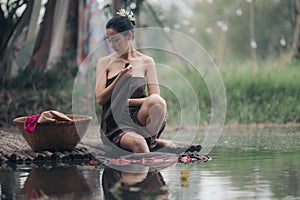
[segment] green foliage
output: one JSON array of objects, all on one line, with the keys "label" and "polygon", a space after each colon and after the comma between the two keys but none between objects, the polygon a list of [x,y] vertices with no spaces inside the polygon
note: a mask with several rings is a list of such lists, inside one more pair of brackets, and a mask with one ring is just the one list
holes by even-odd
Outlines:
[{"label": "green foliage", "polygon": [[20,17],[19,15],[21,15],[16,11],[20,8],[28,3],[28,0],[12,0],[8,1],[0,1],[0,28],[1,26],[0,33],[0,39],[1,37],[0,44],[0,55],[4,49],[3,49],[8,37],[11,33],[13,29],[17,23]]},{"label": "green foliage", "polygon": [[40,90],[18,89],[2,89],[0,96],[0,108],[2,112],[0,114],[0,126],[11,126],[14,118],[21,116],[25,116],[33,114],[37,114],[43,111],[52,109],[60,111],[64,113],[72,113],[71,101],[72,103],[72,90],[67,90],[67,89],[55,91],[56,90],[50,90],[46,89]]},{"label": "green foliage", "polygon": [[20,72],[18,76],[10,80],[1,83],[2,88],[0,96],[0,108],[2,112],[0,114],[0,127],[11,125],[14,118],[20,116],[26,116],[32,114],[36,114],[46,110],[52,109],[67,113],[72,113],[72,91],[74,79],[78,69],[75,65],[69,62],[70,58],[75,55],[69,52],[65,54],[54,67],[47,71],[42,71],[35,67],[29,66]]},{"label": "green foliage", "polygon": [[8,89],[12,88],[25,89],[32,89],[36,90],[49,89],[56,90],[65,88],[68,84],[72,84],[74,78],[76,74],[78,69],[75,64],[73,65],[68,61],[74,59],[71,59],[72,54],[67,54],[62,56],[58,62],[51,69],[44,71],[41,70],[35,66],[30,66],[30,65],[25,68],[20,70],[17,77],[10,80],[6,80],[3,84],[4,87]]},{"label": "green foliage", "polygon": [[[164,15],[163,23],[166,27],[175,28],[175,24],[179,25],[177,30],[190,36],[200,43],[209,53],[214,58],[219,60],[221,56],[224,63],[230,63],[232,59],[248,59],[250,54],[251,49],[250,42],[251,38],[250,31],[250,10],[251,4],[246,1],[236,0],[215,0],[210,3],[207,1],[201,1],[185,2],[184,6],[176,1],[172,5],[163,7],[156,4],[157,13]],[[257,45],[257,58],[263,58],[276,57],[281,54],[289,51],[292,43],[295,24],[294,8],[294,0],[256,0],[252,2],[254,10],[254,14],[253,18],[254,24],[254,34],[252,39],[256,41]],[[152,27],[151,17],[147,17],[147,24]],[[185,14],[190,12],[192,13],[189,17]],[[196,31],[190,32],[191,29]]]},{"label": "green foliage", "polygon": [[[274,56],[278,56],[282,51],[286,51],[290,45],[292,41],[295,22],[293,19],[293,15],[294,11],[293,9],[294,1],[280,0],[282,1],[255,1],[255,29],[256,35],[255,35],[258,45],[257,53],[260,57],[265,58],[270,55]],[[286,46],[281,46],[280,41],[281,37],[288,41],[287,42]]]}]

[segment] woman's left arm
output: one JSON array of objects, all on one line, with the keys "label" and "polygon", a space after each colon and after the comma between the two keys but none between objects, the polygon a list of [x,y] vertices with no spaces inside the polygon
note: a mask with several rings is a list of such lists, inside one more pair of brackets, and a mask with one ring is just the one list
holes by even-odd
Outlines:
[{"label": "woman's left arm", "polygon": [[148,95],[149,96],[153,94],[157,94],[160,95],[160,91],[159,86],[155,64],[154,60],[152,58],[148,58],[147,65],[145,73],[146,81],[147,81]]},{"label": "woman's left arm", "polygon": [[[157,75],[156,72],[155,64],[152,58],[150,58],[150,57],[146,59],[145,66],[146,64],[145,71],[145,76],[147,84],[148,94],[148,96],[152,94],[160,94],[160,92]],[[139,106],[146,100],[146,96],[145,98],[129,99],[128,102],[130,106]]]}]

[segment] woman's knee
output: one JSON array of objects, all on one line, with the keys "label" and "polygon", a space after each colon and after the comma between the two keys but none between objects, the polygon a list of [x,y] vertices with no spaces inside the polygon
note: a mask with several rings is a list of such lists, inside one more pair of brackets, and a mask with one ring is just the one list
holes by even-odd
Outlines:
[{"label": "woman's knee", "polygon": [[156,94],[154,94],[150,95],[147,99],[147,103],[149,107],[153,106],[154,105],[158,105],[164,108],[168,107],[167,106],[166,102],[160,95]]},{"label": "woman's knee", "polygon": [[142,105],[140,110],[138,114],[138,119],[141,124],[144,125],[150,124],[151,120],[158,121],[156,120],[161,121],[161,117],[160,116],[164,117],[167,111],[167,107],[166,102],[160,95],[156,94],[151,94],[153,95],[148,96],[146,100]]}]

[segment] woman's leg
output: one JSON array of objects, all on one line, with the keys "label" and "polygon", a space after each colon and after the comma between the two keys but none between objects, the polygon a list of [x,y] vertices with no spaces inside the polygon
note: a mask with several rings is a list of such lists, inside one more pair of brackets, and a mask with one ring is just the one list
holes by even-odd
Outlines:
[{"label": "woman's leg", "polygon": [[142,104],[137,116],[141,124],[146,126],[148,131],[149,131],[154,138],[157,138],[157,135],[163,123],[166,119],[166,103],[165,101],[160,95],[156,94],[151,94],[146,100],[143,104]]},{"label": "woman's leg", "polygon": [[144,137],[134,132],[128,132],[122,136],[120,140],[120,144],[122,148],[129,150],[135,153],[146,153],[150,152],[146,141]]}]

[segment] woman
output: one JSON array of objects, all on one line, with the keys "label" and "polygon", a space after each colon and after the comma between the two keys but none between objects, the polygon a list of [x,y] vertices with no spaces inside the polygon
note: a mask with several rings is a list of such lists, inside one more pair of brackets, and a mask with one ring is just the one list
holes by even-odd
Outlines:
[{"label": "woman", "polygon": [[[132,170],[133,172],[120,171],[113,168],[107,167],[104,168],[102,176],[102,186],[105,199],[168,199],[168,192],[166,183],[163,178],[162,174],[156,170],[153,171],[144,166],[139,166],[138,173],[133,169],[127,168],[128,170]],[[142,167],[144,168],[142,172]]]},{"label": "woman", "polygon": [[[160,91],[156,71],[155,64],[152,58],[136,50],[133,45],[134,31],[134,19],[132,14],[123,11],[109,20],[106,25],[106,36],[114,52],[109,55],[98,60],[96,74],[96,101],[102,107],[101,124],[101,134],[102,140],[105,140],[104,136],[108,138],[114,144],[126,150],[137,153],[146,153],[152,151],[156,148],[162,147],[168,145],[166,141],[157,139],[164,128],[166,119],[166,102],[160,95]],[[145,86],[148,90],[148,94],[145,93]]]}]

